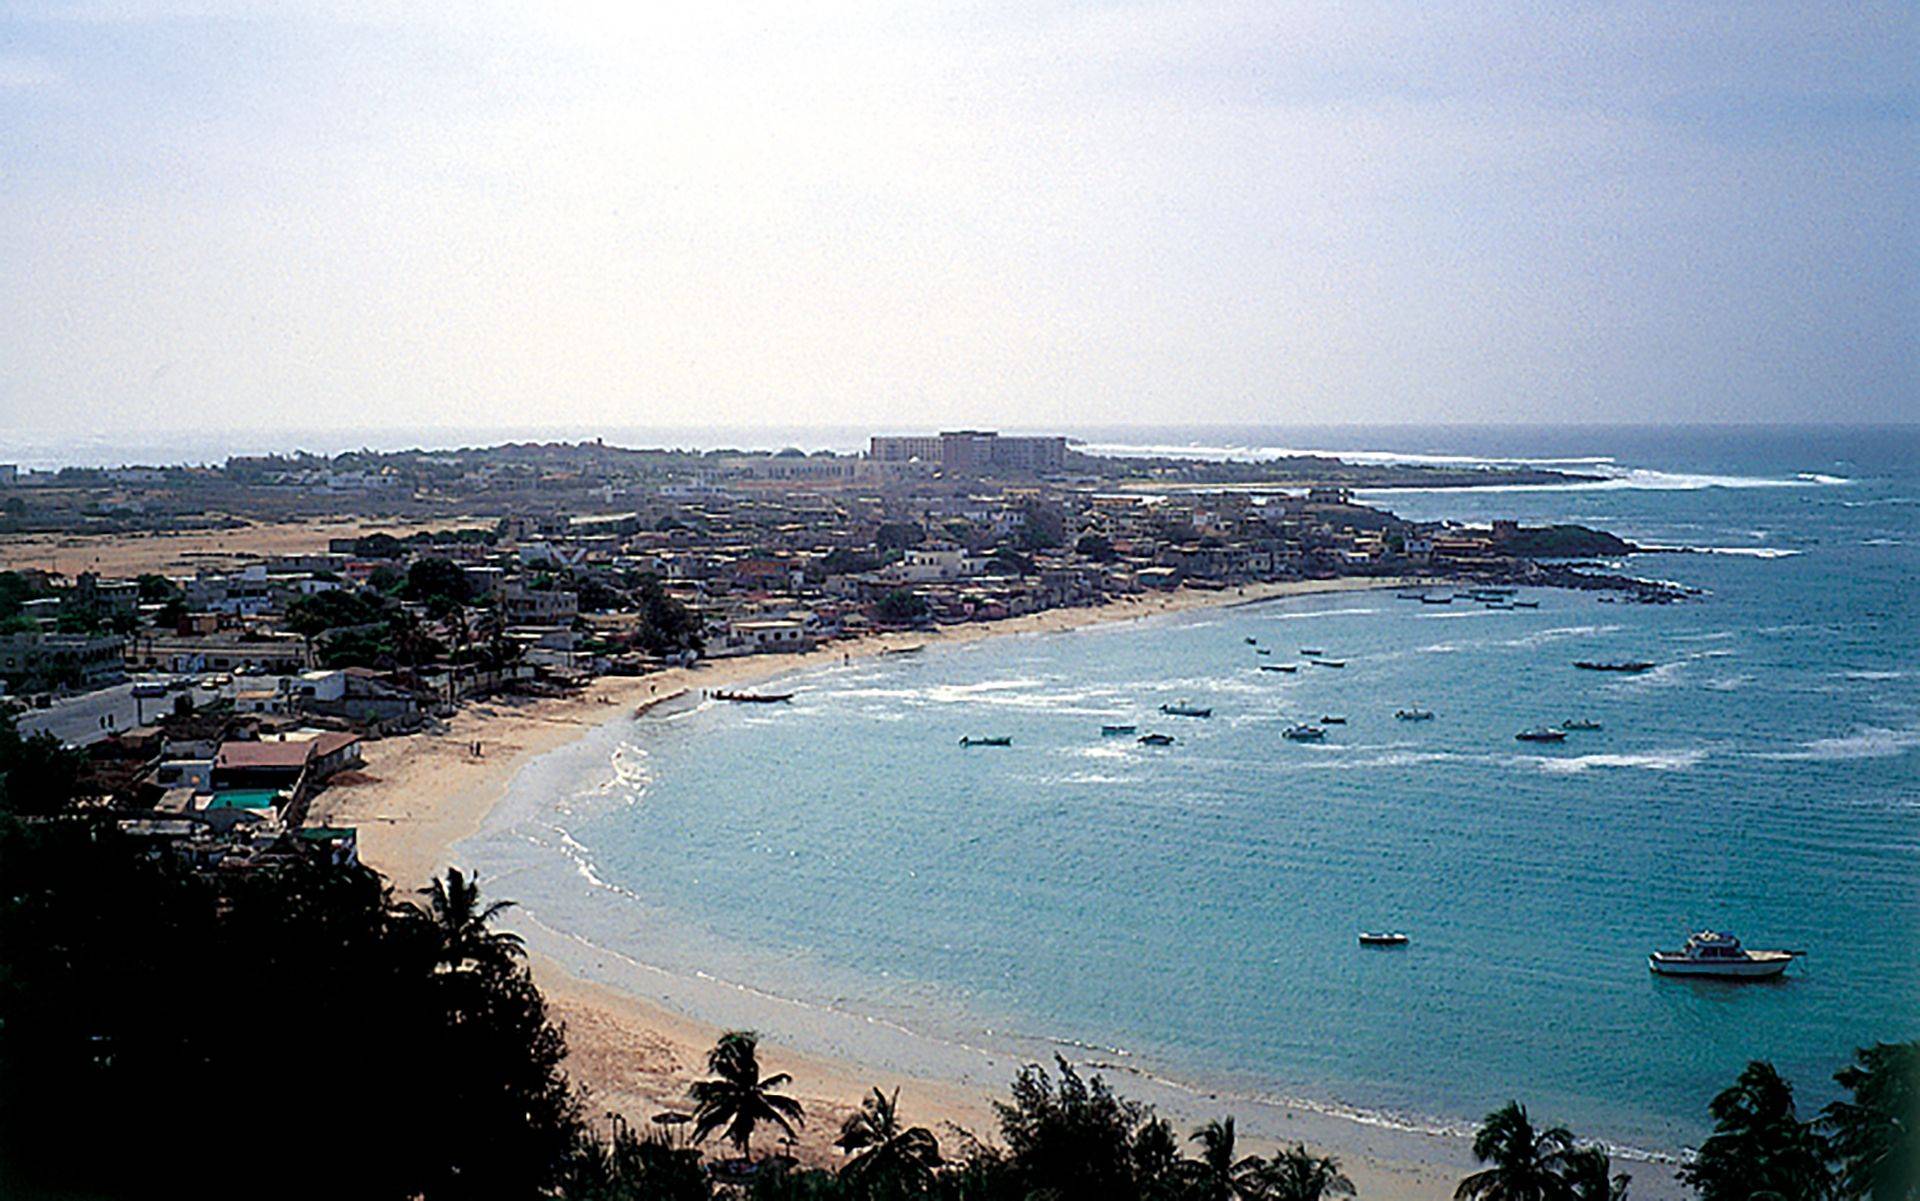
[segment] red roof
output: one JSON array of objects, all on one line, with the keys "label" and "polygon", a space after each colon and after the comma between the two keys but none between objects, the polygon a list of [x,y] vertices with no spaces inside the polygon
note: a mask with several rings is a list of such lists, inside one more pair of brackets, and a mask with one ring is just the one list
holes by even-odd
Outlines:
[{"label": "red roof", "polygon": [[332,755],[363,740],[360,735],[348,732],[328,731],[317,735],[312,741],[315,756],[324,758]]},{"label": "red roof", "polygon": [[220,744],[215,761],[215,768],[300,768],[306,765],[315,752],[311,741],[231,741]]}]

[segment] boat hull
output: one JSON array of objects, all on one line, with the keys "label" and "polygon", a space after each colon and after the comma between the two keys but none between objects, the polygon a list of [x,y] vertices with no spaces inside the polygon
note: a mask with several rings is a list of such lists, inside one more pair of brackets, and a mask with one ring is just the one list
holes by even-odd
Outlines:
[{"label": "boat hull", "polygon": [[1689,959],[1683,956],[1668,956],[1656,953],[1649,956],[1648,965],[1653,973],[1662,975],[1749,980],[1776,977],[1785,971],[1793,957],[1785,954],[1750,953],[1746,959],[1715,962]]}]

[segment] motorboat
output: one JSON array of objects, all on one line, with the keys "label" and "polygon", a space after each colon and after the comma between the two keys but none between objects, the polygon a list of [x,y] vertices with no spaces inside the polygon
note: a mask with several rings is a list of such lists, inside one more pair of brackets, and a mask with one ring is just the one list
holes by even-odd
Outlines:
[{"label": "motorboat", "polygon": [[1213,713],[1213,708],[1197,706],[1184,701],[1159,706],[1159,712],[1168,715],[1195,718],[1210,718]]},{"label": "motorboat", "polygon": [[1324,655],[1326,653],[1323,649],[1315,648],[1301,648],[1300,653],[1302,656],[1313,657]]},{"label": "motorboat", "polygon": [[1320,719],[1320,724],[1325,725],[1343,725],[1347,724],[1347,719],[1345,715],[1335,714],[1324,714]]},{"label": "motorboat", "polygon": [[1569,731],[1597,731],[1603,729],[1602,722],[1589,718],[1575,718],[1566,720],[1560,723],[1560,728]]},{"label": "motorboat", "polygon": [[1159,747],[1171,745],[1176,741],[1173,736],[1162,733],[1149,733],[1139,737],[1137,741],[1143,745]]},{"label": "motorboat", "polygon": [[790,701],[795,693],[754,693],[723,690],[717,690],[711,694],[714,699],[727,702],[761,704],[781,703]]},{"label": "motorboat", "polygon": [[1435,716],[1433,711],[1416,707],[1396,710],[1394,715],[1396,719],[1404,721],[1425,721],[1432,720]]},{"label": "motorboat", "polygon": [[1515,735],[1516,739],[1524,742],[1547,743],[1556,743],[1564,741],[1567,736],[1566,730],[1555,727],[1539,726],[1522,730]]},{"label": "motorboat", "polygon": [[1258,645],[1258,639],[1250,636],[1243,639],[1247,645]]},{"label": "motorboat", "polygon": [[1580,669],[1594,671],[1624,673],[1641,673],[1652,669],[1656,665],[1649,661],[1632,660],[1616,661],[1594,661],[1583,660],[1574,662],[1573,666]]},{"label": "motorboat", "polygon": [[1536,600],[1520,600],[1516,599],[1511,602],[1512,607],[1523,609],[1538,609],[1540,606],[1540,602]]},{"label": "motorboat", "polygon": [[1137,726],[1133,724],[1103,724],[1101,730],[1102,736],[1110,736],[1132,734],[1137,731]]},{"label": "motorboat", "polygon": [[1327,732],[1323,727],[1305,723],[1301,723],[1290,727],[1283,731],[1283,737],[1289,740],[1303,742],[1324,740]]},{"label": "motorboat", "polygon": [[1781,950],[1754,951],[1743,948],[1739,939],[1728,933],[1705,930],[1691,935],[1682,949],[1675,951],[1655,950],[1648,958],[1649,969],[1657,974],[1735,979],[1761,979],[1779,976],[1800,952]]},{"label": "motorboat", "polygon": [[1282,665],[1278,664],[1262,664],[1258,666],[1262,671],[1292,674],[1297,673],[1298,668],[1297,665],[1289,664]]},{"label": "motorboat", "polygon": [[1453,597],[1450,595],[1434,596],[1428,595],[1423,595],[1420,599],[1423,604],[1436,605],[1447,605],[1452,603]]},{"label": "motorboat", "polygon": [[1315,659],[1310,661],[1316,666],[1338,669],[1346,666],[1345,660],[1323,659]]},{"label": "motorboat", "polygon": [[1363,931],[1358,934],[1358,941],[1362,946],[1381,947],[1396,947],[1408,945],[1409,935],[1398,931],[1387,932]]},{"label": "motorboat", "polygon": [[988,736],[984,737],[964,736],[958,742],[963,747],[1007,747],[1011,745],[1011,736]]},{"label": "motorboat", "polygon": [[1270,656],[1272,652],[1270,648],[1256,648],[1255,653],[1260,656]]}]

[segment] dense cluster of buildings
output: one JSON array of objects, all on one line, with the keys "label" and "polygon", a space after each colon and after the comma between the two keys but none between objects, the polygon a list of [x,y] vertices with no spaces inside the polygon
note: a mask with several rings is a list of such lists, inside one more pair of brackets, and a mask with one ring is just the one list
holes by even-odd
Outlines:
[{"label": "dense cluster of buildings", "polygon": [[[0,573],[0,696],[19,710],[83,703],[61,698],[133,678],[142,719],[129,730],[102,716],[82,795],[130,813],[127,830],[210,864],[262,862],[302,839],[340,857],[353,854],[353,831],[307,829],[305,803],[326,780],[357,762],[361,739],[410,729],[476,695],[508,690],[541,694],[571,689],[602,673],[638,674],[697,658],[796,652],[867,632],[981,622],[1178,588],[1221,589],[1273,579],[1418,574],[1505,581],[1547,579],[1555,569],[1522,550],[1520,528],[1411,523],[1356,501],[1344,486],[1177,488],[1117,487],[1076,477],[1066,439],[955,431],[924,437],[874,437],[866,455],[701,455],[699,472],[609,483],[601,447],[504,459],[502,481],[530,463],[570,480],[601,479],[587,494],[565,486],[492,510],[505,516],[410,534],[343,537],[301,553],[232,556],[175,573],[116,579],[26,569]],[[243,477],[371,495],[388,491],[360,472],[262,461],[228,466]]]}]

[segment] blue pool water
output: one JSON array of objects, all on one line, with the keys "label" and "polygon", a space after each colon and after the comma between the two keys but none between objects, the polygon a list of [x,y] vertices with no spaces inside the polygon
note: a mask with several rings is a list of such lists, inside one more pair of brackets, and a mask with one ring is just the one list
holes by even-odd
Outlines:
[{"label": "blue pool water", "polygon": [[[800,695],[781,708],[706,706],[670,718],[614,724],[522,773],[500,820],[462,849],[497,894],[518,898],[534,920],[645,963],[881,1019],[943,1041],[1038,1056],[1070,1043],[1092,1058],[1216,1087],[1319,1101],[1447,1125],[1468,1122],[1512,1095],[1585,1133],[1661,1152],[1698,1141],[1708,1097],[1752,1057],[1772,1058],[1818,1104],[1853,1045],[1920,1035],[1920,443],[1911,431],[1802,433],[1573,431],[1427,431],[1387,450],[1540,458],[1610,457],[1605,488],[1381,494],[1375,500],[1408,516],[1588,521],[1644,542],[1713,551],[1634,557],[1625,569],[1702,588],[1699,602],[1655,607],[1535,590],[1536,611],[1424,606],[1383,591],[1300,598],[831,667],[787,680]],[[1644,956],[1707,924],[1811,954],[1779,984],[1738,987],[1650,978]],[[1518,728],[1585,715],[1606,727],[1545,748],[1515,742]],[[1628,657],[1660,663],[1644,677],[1574,671],[1572,659]],[[1153,750],[1099,731],[1116,720],[1177,735],[1177,746]],[[1287,723],[1345,713],[1322,746],[1282,741]],[[1301,647],[1323,648],[1348,666],[1264,674],[1260,663],[1299,662]],[[1361,951],[1353,934],[1380,926],[1411,933],[1404,951]],[[1207,721],[1160,716],[1158,704],[1184,699],[1215,708]],[[1226,445],[1300,445],[1282,433],[1251,431]],[[1007,749],[962,749],[967,735],[1011,735]],[[1431,723],[1393,720],[1409,704],[1436,711]]]}]

